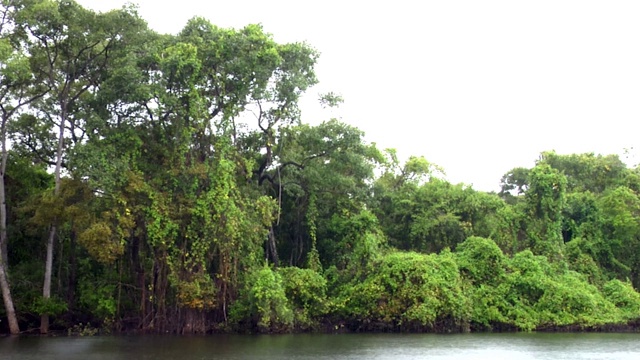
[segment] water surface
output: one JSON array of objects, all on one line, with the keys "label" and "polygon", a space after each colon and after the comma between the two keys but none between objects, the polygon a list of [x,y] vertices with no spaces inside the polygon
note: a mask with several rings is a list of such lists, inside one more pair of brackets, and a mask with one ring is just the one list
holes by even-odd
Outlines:
[{"label": "water surface", "polygon": [[350,360],[383,359],[403,360],[416,359],[488,359],[492,360],[509,359],[597,359],[640,360],[640,334],[606,334],[602,333],[586,334],[549,333],[517,334],[467,334],[445,335],[421,334],[346,334],[334,335],[318,334],[241,336],[237,335],[220,335],[196,337],[151,336],[58,337],[36,337],[0,338],[0,358],[16,360],[83,359],[147,359],[162,360],[221,359],[314,360],[345,359]]}]

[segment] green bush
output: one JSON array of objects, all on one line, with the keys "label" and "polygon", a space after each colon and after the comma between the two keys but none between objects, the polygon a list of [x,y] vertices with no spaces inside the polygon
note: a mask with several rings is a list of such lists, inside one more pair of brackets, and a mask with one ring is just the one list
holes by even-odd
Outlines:
[{"label": "green bush", "polygon": [[376,322],[390,325],[410,328],[419,327],[434,328],[437,320],[451,321],[456,326],[463,326],[469,321],[469,303],[462,290],[462,282],[454,256],[449,252],[427,255],[410,252],[393,252],[383,257],[375,266],[365,281],[346,287],[345,315],[361,322]]},{"label": "green bush", "polygon": [[507,283],[509,287],[509,296],[513,297],[515,294],[525,304],[534,304],[543,296],[551,277],[553,276],[553,270],[546,257],[534,255],[529,249],[516,254],[508,263],[508,272]]},{"label": "green bush", "polygon": [[67,305],[61,298],[55,297],[46,298],[42,297],[36,298],[34,302],[31,307],[31,311],[37,314],[43,315],[45,314],[54,316],[59,315],[67,311]]},{"label": "green bush", "polygon": [[578,238],[566,243],[564,253],[570,269],[585,275],[588,276],[589,281],[594,284],[601,285],[605,282],[605,277],[602,270],[592,256],[583,250],[583,248],[587,248],[591,245],[584,239]]},{"label": "green bush", "polygon": [[629,283],[615,279],[606,283],[603,287],[603,294],[605,298],[622,311],[624,317],[632,319],[640,317],[640,294],[634,290],[633,286]]},{"label": "green bush", "polygon": [[117,306],[117,301],[114,296],[116,289],[116,284],[96,283],[83,279],[79,284],[79,302],[83,309],[87,310],[94,316],[98,318],[102,321],[106,319],[111,318],[116,314]]},{"label": "green bush", "polygon": [[258,318],[257,324],[259,331],[270,332],[277,332],[287,330],[293,325],[293,314],[288,301],[280,274],[266,266],[257,272],[253,280],[249,296],[251,305],[252,314]]},{"label": "green bush", "polygon": [[326,315],[328,307],[328,301],[326,293],[327,289],[327,282],[324,277],[313,270],[294,267],[287,267],[278,269],[277,273],[281,275],[286,296],[294,312],[294,319],[296,327],[303,328],[309,328],[314,326],[320,317]]},{"label": "green bush", "polygon": [[588,283],[579,273],[569,272],[555,280],[547,282],[545,292],[535,307],[541,318],[541,325],[546,326],[552,325],[554,326],[573,325],[588,326],[610,322],[616,322],[620,321],[618,311],[612,303],[606,300],[596,287]]},{"label": "green bush", "polygon": [[511,323],[506,315],[510,305],[505,301],[504,286],[494,286],[486,284],[482,284],[475,286],[469,284],[466,289],[467,296],[472,304],[470,321],[483,326],[488,329],[492,328],[494,324],[498,324]]},{"label": "green bush", "polygon": [[[244,330],[256,330],[260,332],[282,332],[291,330],[293,325],[294,316],[287,298],[281,275],[266,265],[256,270],[248,275],[239,296],[239,299],[232,304],[230,311],[230,319],[232,323]],[[249,324],[249,328],[243,328],[242,324]]]},{"label": "green bush", "polygon": [[502,281],[505,272],[504,268],[505,257],[501,250],[493,240],[479,237],[470,237],[456,247],[456,259],[461,272],[475,284],[495,284]]}]

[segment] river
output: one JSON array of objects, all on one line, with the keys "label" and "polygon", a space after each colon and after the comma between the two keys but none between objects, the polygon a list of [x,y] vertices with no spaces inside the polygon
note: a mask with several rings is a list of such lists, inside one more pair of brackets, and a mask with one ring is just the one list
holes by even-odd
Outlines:
[{"label": "river", "polygon": [[318,360],[340,359],[355,360],[384,359],[402,360],[417,359],[487,359],[491,360],[510,359],[601,359],[640,360],[640,334],[585,333],[510,333],[506,334],[467,334],[445,335],[421,334],[344,334],[336,335],[314,334],[286,335],[217,335],[196,337],[150,336],[53,337],[10,337],[0,338],[0,359],[22,360],[75,359],[102,359],[197,360],[217,359]]}]

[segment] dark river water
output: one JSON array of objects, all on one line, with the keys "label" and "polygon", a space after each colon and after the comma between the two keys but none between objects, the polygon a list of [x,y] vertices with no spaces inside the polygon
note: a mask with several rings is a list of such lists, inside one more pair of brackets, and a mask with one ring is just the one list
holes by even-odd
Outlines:
[{"label": "dark river water", "polygon": [[401,334],[280,335],[270,336],[265,335],[182,337],[158,336],[53,337],[43,338],[36,337],[0,338],[0,359],[31,360],[62,359],[151,359],[157,360],[226,359],[281,359],[285,360],[322,359],[351,359],[355,360],[376,359],[406,360],[411,359],[525,359],[597,359],[640,360],[640,334],[617,334],[518,333],[514,334],[463,334],[457,335]]}]

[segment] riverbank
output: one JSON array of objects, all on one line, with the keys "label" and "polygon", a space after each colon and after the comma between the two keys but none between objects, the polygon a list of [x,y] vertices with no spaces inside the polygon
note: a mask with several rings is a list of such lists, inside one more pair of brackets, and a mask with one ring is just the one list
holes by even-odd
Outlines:
[{"label": "riverbank", "polygon": [[[510,324],[501,324],[497,323],[490,326],[474,323],[463,326],[446,325],[442,323],[432,326],[401,326],[384,323],[370,323],[363,324],[342,322],[321,324],[312,328],[302,329],[294,329],[286,332],[280,331],[266,332],[255,329],[231,330],[229,328],[219,327],[212,329],[201,335],[254,335],[258,334],[269,335],[304,334],[378,334],[382,333],[395,334],[453,334],[508,333],[536,332],[543,333],[640,333],[640,318],[623,323],[617,323],[586,325],[573,324],[560,326],[556,325],[541,326],[529,331],[523,331]],[[117,331],[93,327],[89,324],[80,324],[68,329],[57,329],[49,332],[48,336],[77,336],[81,337],[88,336],[119,335],[153,336],[160,335],[156,332],[127,329]],[[22,335],[41,335],[38,328],[23,330]],[[169,335],[181,335],[190,336],[195,334],[181,334],[170,331]]]}]

